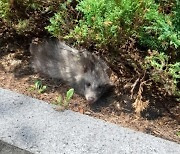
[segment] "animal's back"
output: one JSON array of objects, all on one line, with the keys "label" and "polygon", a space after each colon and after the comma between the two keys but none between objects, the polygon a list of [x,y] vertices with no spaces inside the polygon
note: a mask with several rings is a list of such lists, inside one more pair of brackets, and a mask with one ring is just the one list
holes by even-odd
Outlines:
[{"label": "animal's back", "polygon": [[62,42],[61,42],[57,40],[47,40],[39,44],[31,44],[30,47],[30,51],[33,56],[33,67],[34,67],[36,71],[41,72],[48,75],[53,78],[59,78],[64,80],[64,79],[70,82],[75,79],[72,78],[80,75],[78,74],[81,74],[83,70],[83,67],[81,63],[82,58],[81,57],[81,53],[78,52],[78,50],[71,48]]}]

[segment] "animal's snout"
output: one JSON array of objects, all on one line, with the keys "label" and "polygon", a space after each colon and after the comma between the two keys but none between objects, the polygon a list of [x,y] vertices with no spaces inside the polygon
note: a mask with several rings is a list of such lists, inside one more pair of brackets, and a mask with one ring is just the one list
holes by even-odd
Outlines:
[{"label": "animal's snout", "polygon": [[93,103],[97,100],[93,97],[88,97],[87,100],[91,105]]}]

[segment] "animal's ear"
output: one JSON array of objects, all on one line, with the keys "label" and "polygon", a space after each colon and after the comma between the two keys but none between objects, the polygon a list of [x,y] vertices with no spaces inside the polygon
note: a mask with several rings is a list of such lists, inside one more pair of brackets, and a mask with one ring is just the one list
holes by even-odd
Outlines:
[{"label": "animal's ear", "polygon": [[95,69],[95,62],[92,56],[91,56],[87,58],[84,58],[83,61],[83,65],[84,63],[83,69],[84,73],[89,72],[87,71],[91,71]]}]

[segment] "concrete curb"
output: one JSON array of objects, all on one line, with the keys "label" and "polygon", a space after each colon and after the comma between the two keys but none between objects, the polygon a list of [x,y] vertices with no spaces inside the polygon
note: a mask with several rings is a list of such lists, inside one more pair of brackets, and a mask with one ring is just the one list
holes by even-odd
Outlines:
[{"label": "concrete curb", "polygon": [[1,141],[20,148],[28,151],[32,153],[43,154],[103,154],[132,154],[180,154],[180,145],[176,143],[139,132],[136,132],[129,129],[120,127],[110,123],[71,111],[58,112],[53,109],[51,105],[39,100],[31,98],[27,96],[15,93],[11,91],[0,88],[0,139]]}]

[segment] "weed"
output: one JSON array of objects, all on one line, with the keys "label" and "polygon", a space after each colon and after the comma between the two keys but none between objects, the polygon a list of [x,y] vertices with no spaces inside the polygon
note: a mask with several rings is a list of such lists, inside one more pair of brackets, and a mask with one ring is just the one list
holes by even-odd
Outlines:
[{"label": "weed", "polygon": [[43,85],[41,81],[40,80],[36,80],[34,84],[34,86],[33,86],[28,90],[32,91],[33,89],[33,91],[37,90],[39,92],[37,93],[42,93],[46,91],[47,87],[48,86]]},{"label": "weed", "polygon": [[59,96],[54,103],[54,104],[59,105],[60,108],[56,108],[56,110],[63,110],[67,108],[71,99],[74,94],[74,89],[72,88],[70,89],[66,92],[66,95],[63,99],[62,95]]}]

